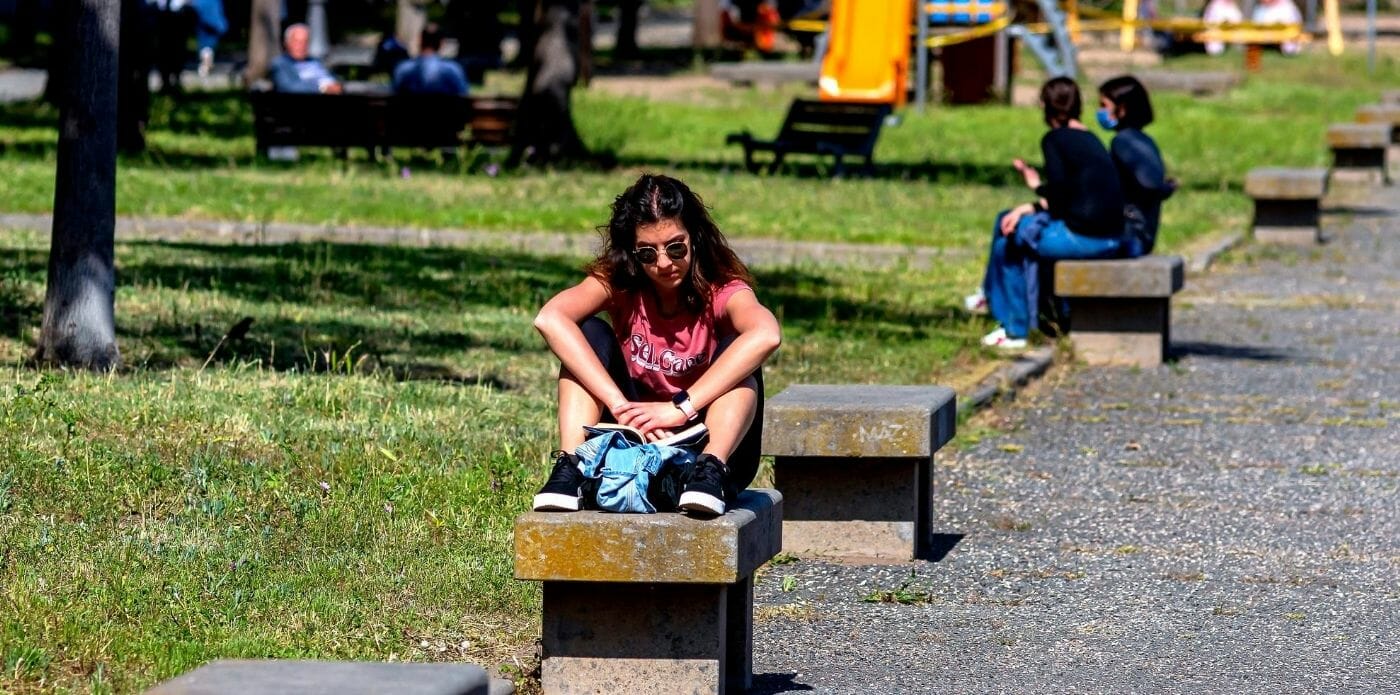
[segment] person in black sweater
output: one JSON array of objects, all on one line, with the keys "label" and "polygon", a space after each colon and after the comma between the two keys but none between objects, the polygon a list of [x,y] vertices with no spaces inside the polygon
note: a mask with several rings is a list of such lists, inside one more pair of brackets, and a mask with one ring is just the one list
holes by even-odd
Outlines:
[{"label": "person in black sweater", "polygon": [[1040,199],[1000,213],[994,226],[992,245],[981,294],[967,298],[967,307],[975,309],[982,303],[1001,326],[983,338],[983,345],[1007,349],[1024,349],[1030,328],[1036,325],[1040,293],[1040,260],[1117,258],[1131,251],[1124,239],[1124,198],[1114,163],[1097,136],[1087,131],[1080,121],[1082,106],[1076,82],[1064,77],[1049,80],[1040,90],[1045,122],[1051,128],[1040,141],[1045,163],[1043,174],[1019,159],[1013,164]]},{"label": "person in black sweater", "polygon": [[1124,255],[1132,257],[1152,253],[1159,225],[1161,205],[1176,190],[1176,182],[1166,176],[1165,166],[1156,143],[1142,131],[1155,119],[1146,88],[1133,76],[1121,76],[1106,81],[1099,87],[1100,107],[1096,114],[1099,124],[1107,130],[1116,131],[1109,148],[1118,173],[1125,200],[1125,232],[1130,245],[1137,244]]}]

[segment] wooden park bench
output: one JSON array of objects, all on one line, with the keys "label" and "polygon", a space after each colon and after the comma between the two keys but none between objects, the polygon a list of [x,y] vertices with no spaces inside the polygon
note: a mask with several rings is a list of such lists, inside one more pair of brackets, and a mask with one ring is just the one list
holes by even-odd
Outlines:
[{"label": "wooden park bench", "polygon": [[1327,132],[1327,139],[1333,154],[1333,166],[1331,174],[1334,181],[1380,184],[1389,184],[1387,165],[1387,149],[1391,142],[1391,125],[1378,123],[1343,123],[1330,125]]},{"label": "wooden park bench", "polygon": [[927,557],[932,549],[932,489],[934,453],[954,436],[956,428],[955,393],[949,388],[933,386],[830,385],[793,385],[765,403],[762,452],[774,456],[774,484],[784,496],[783,549],[795,555],[908,560]]},{"label": "wooden park bench", "polygon": [[325,94],[296,94],[271,91],[250,91],[257,150],[264,153],[271,147],[329,147],[341,151],[351,148],[365,148],[372,158],[392,147],[415,148],[458,148],[464,145],[498,146],[509,143],[518,101],[510,98],[435,95]]},{"label": "wooden park bench", "polygon": [[1152,256],[1130,259],[1056,261],[1054,268],[1054,294],[1069,301],[1069,336],[1076,356],[1090,364],[1156,367],[1165,360],[1170,345],[1170,298],[1184,285],[1184,262],[1180,256]]},{"label": "wooden park bench", "polygon": [[515,691],[510,681],[490,678],[483,668],[469,664],[429,663],[399,663],[232,659],[214,661],[162,683],[146,691],[145,695],[302,695],[314,693],[334,693],[338,695],[509,695]]},{"label": "wooden park bench", "polygon": [[1252,226],[1254,239],[1261,242],[1306,245],[1321,242],[1319,219],[1321,200],[1327,190],[1328,174],[1325,169],[1256,168],[1248,173],[1245,182],[1245,191],[1254,200],[1255,208]]},{"label": "wooden park bench", "polygon": [[773,140],[757,140],[747,131],[728,134],[726,144],[741,144],[744,150],[745,166],[756,174],[762,166],[753,157],[754,151],[770,151],[773,157],[767,168],[771,174],[780,168],[789,153],[802,153],[833,157],[833,176],[843,175],[845,157],[862,157],[866,173],[873,173],[873,153],[882,125],[891,112],[890,104],[854,102],[815,101],[798,99],[793,102],[778,134]]},{"label": "wooden park bench", "polygon": [[752,684],[752,572],[779,552],[782,542],[783,496],[774,491],[750,489],[740,494],[726,514],[712,519],[691,518],[678,513],[614,514],[592,511],[565,513],[527,512],[515,522],[515,577],[543,582],[542,677],[543,693],[742,693]]}]

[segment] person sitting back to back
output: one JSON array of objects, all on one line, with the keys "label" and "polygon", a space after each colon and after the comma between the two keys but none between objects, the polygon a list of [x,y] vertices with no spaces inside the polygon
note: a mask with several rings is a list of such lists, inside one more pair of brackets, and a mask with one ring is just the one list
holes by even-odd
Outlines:
[{"label": "person sitting back to back", "polygon": [[436,24],[428,24],[421,34],[419,57],[401,62],[393,71],[393,90],[400,94],[435,94],[465,96],[469,88],[463,68],[454,61],[445,59],[438,55],[441,44],[441,33]]},{"label": "person sitting back to back", "polygon": [[284,31],[284,41],[285,53],[275,58],[270,69],[275,91],[291,93],[316,93],[337,94],[341,92],[341,84],[320,61],[309,56],[309,27],[305,24],[293,24]]}]

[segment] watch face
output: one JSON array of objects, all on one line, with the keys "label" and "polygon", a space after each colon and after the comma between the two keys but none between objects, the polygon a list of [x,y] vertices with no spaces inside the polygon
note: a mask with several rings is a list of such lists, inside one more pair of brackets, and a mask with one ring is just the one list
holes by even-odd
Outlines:
[{"label": "watch face", "polygon": [[689,399],[688,392],[683,390],[672,396],[672,404],[677,405]]}]

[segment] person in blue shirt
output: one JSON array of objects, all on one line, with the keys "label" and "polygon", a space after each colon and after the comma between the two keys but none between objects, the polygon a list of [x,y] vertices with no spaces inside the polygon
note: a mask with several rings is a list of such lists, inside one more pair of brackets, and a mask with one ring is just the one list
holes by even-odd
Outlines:
[{"label": "person in blue shirt", "polygon": [[1133,76],[1121,76],[1106,81],[1099,87],[1100,105],[1096,115],[1101,126],[1116,133],[1110,144],[1110,153],[1118,173],[1125,200],[1124,216],[1126,237],[1137,245],[1127,254],[1133,256],[1149,254],[1153,249],[1159,225],[1161,205],[1176,190],[1176,181],[1167,177],[1161,154],[1154,140],[1142,131],[1153,121],[1154,116],[1147,89]]},{"label": "person in blue shirt", "polygon": [[394,70],[392,81],[395,94],[436,94],[462,96],[468,93],[469,87],[464,71],[459,64],[438,55],[442,38],[440,30],[436,24],[428,24],[421,33],[419,57],[401,62]]},{"label": "person in blue shirt", "polygon": [[270,69],[273,84],[277,92],[339,94],[343,90],[335,76],[318,60],[308,56],[310,36],[309,26],[299,23],[288,26],[284,33],[284,43],[285,53],[274,59]]}]

